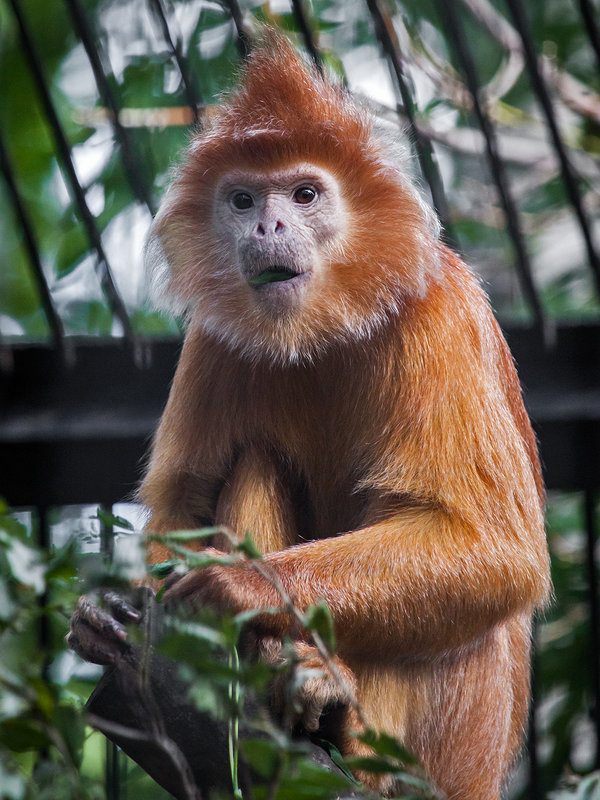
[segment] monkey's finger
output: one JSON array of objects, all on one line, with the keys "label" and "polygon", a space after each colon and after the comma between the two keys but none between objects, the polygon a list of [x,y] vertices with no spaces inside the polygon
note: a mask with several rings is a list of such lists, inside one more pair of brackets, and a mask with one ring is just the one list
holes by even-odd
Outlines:
[{"label": "monkey's finger", "polygon": [[319,729],[320,721],[323,711],[323,707],[317,703],[311,703],[309,702],[303,710],[300,719],[303,726],[308,732],[315,732]]},{"label": "monkey's finger", "polygon": [[202,579],[203,572],[198,570],[194,570],[179,576],[169,583],[165,583],[166,590],[163,596],[163,601],[166,603],[179,602],[198,597],[202,586],[204,582]]},{"label": "monkey's finger", "polygon": [[87,638],[84,633],[81,637],[72,631],[67,635],[66,640],[68,646],[83,659],[90,662],[104,666],[110,665],[116,663],[119,659],[122,653],[114,643],[103,640],[101,636],[96,635],[89,629]]},{"label": "monkey's finger", "polygon": [[174,570],[165,578],[164,583],[165,590],[169,590],[173,586],[182,579],[186,575],[190,573],[187,571],[183,571],[179,568],[176,569],[178,570]]},{"label": "monkey's finger", "polygon": [[108,640],[119,641],[125,641],[127,638],[127,633],[124,627],[112,616],[90,600],[87,596],[82,595],[79,599],[74,613],[71,620],[71,629],[77,629],[83,626],[87,626],[96,631]]},{"label": "monkey's finger", "polygon": [[103,602],[110,614],[120,623],[139,623],[142,618],[142,613],[127,601],[124,597],[113,591],[107,591],[102,594]]}]

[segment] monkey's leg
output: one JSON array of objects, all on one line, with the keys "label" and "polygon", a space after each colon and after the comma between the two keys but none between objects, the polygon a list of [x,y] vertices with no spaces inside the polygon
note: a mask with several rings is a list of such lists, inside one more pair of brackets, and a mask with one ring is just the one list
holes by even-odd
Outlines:
[{"label": "monkey's leg", "polygon": [[292,477],[276,455],[268,449],[255,445],[241,453],[219,496],[215,522],[228,527],[241,537],[248,531],[261,553],[266,553],[284,549],[297,542],[296,514],[290,489]]},{"label": "monkey's leg", "polygon": [[[295,681],[287,673],[275,681],[271,689],[271,706],[274,714],[291,727],[298,725],[306,732],[313,733],[320,729],[322,737],[333,743],[345,755],[369,755],[371,750],[351,735],[363,729],[349,696],[355,696],[356,682],[353,672],[338,656],[332,657],[333,671],[330,664],[321,656],[316,647],[304,641],[296,641],[293,645],[299,668],[312,672],[308,679],[295,686],[291,697],[288,690]],[[290,485],[293,481],[274,455],[259,448],[251,448],[240,457],[229,480],[220,495],[217,511],[217,523],[226,525],[240,535],[248,530],[262,552],[279,551],[297,542],[296,525],[298,511],[294,507]],[[270,663],[282,661],[280,641],[264,636],[252,648],[258,657]]]},{"label": "monkey's leg", "polygon": [[414,670],[419,673],[419,683],[413,682],[418,687],[409,699],[409,722],[406,733],[406,744],[421,760],[428,772],[450,800],[499,800],[503,782],[515,754],[515,704],[522,712],[528,691],[528,673],[518,668],[521,662],[528,663],[529,645],[526,621],[514,618],[484,637],[470,652],[447,657],[435,665],[415,665]]}]

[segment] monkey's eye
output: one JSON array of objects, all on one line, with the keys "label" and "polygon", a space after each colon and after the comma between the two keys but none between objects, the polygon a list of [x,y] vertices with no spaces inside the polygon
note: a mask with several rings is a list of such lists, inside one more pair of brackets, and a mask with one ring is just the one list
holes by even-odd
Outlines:
[{"label": "monkey's eye", "polygon": [[241,210],[245,210],[250,208],[254,205],[254,201],[251,195],[245,192],[237,192],[232,196],[231,200],[232,204],[236,209]]},{"label": "monkey's eye", "polygon": [[317,193],[315,189],[309,186],[303,186],[298,188],[295,192],[293,196],[295,202],[299,204],[306,205],[311,203],[317,198]]}]

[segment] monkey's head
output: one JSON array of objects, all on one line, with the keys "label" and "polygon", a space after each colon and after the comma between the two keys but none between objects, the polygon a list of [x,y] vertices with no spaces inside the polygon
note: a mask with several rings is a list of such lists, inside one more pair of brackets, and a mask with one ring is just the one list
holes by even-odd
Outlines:
[{"label": "monkey's head", "polygon": [[189,321],[247,357],[282,362],[310,359],[334,342],[365,339],[399,312],[408,298],[422,296],[437,268],[438,223],[421,199],[408,176],[403,149],[381,125],[342,88],[312,74],[286,40],[271,31],[250,56],[239,89],[210,114],[201,133],[193,139],[151,229],[146,252],[152,275],[154,297],[187,316]]}]

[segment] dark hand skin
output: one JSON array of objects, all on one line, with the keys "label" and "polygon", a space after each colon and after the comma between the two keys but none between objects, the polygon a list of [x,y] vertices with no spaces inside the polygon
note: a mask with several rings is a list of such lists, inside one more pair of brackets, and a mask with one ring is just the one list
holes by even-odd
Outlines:
[{"label": "dark hand skin", "polygon": [[[235,566],[222,566],[217,564],[183,573],[173,572],[165,581],[166,590],[162,600],[167,609],[187,611],[197,611],[203,608],[210,608],[220,614],[236,614],[250,607],[273,606],[281,604],[276,590],[249,564],[241,563]],[[85,660],[102,665],[110,665],[118,662],[128,650],[126,624],[139,624],[143,614],[120,595],[111,591],[103,592],[99,603],[94,603],[86,594],[80,597],[71,621],[66,644]],[[280,635],[287,626],[284,622],[284,615],[270,615],[258,617],[253,627],[268,629],[268,633]],[[225,554],[207,547],[206,554],[218,557]]]},{"label": "dark hand skin", "polygon": [[124,625],[134,623],[139,625],[143,614],[115,592],[109,591],[102,594],[101,602],[103,607],[93,602],[85,595],[80,596],[70,624],[70,631],[66,638],[68,646],[86,661],[102,665],[110,665],[118,662],[130,646],[127,641],[127,632]]}]

